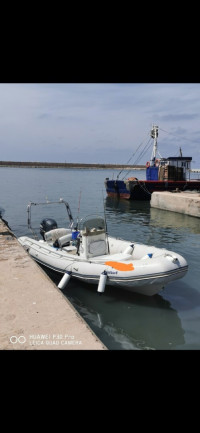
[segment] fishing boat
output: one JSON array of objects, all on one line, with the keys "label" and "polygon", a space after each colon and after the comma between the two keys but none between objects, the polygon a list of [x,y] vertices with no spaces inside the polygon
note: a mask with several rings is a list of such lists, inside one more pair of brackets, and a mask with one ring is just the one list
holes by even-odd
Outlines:
[{"label": "fishing boat", "polygon": [[[163,248],[159,248],[117,238],[108,235],[107,230],[106,217],[99,215],[92,215],[74,222],[69,204],[61,198],[58,202],[38,203],[29,202],[27,210],[28,212],[28,227],[32,230],[34,237],[23,236],[18,238],[19,242],[26,250],[33,259],[41,265],[54,271],[60,274],[61,278],[58,287],[63,290],[68,283],[71,277],[81,281],[93,284],[97,287],[97,292],[102,294],[107,286],[111,286],[120,287],[126,290],[149,296],[155,295],[169,283],[180,278],[184,277],[188,269],[187,262],[181,255]],[[31,218],[31,207],[36,205],[55,204],[55,203],[64,204],[68,214],[69,220],[69,224],[67,228],[63,227],[59,228],[56,221],[51,218],[44,218],[40,224],[40,240],[32,227]]]},{"label": "fishing boat", "polygon": [[[116,179],[105,178],[105,187],[108,196],[132,200],[151,200],[151,194],[155,191],[173,191],[200,190],[200,179],[190,179],[192,157],[183,156],[181,148],[179,150],[179,156],[164,158],[159,154],[157,140],[159,127],[153,124],[150,134],[150,139],[153,138],[153,149],[150,161],[146,162],[146,180],[140,180],[135,177],[130,177],[120,180],[119,177],[122,171],[119,174]],[[141,152],[142,156],[145,152]]]}]

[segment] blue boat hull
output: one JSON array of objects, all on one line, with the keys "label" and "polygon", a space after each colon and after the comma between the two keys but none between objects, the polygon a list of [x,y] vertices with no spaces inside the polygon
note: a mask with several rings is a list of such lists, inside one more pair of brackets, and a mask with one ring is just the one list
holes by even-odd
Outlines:
[{"label": "blue boat hull", "polygon": [[151,194],[155,191],[173,191],[177,188],[182,191],[189,190],[200,190],[200,180],[182,181],[167,181],[129,180],[121,181],[123,180],[112,180],[106,179],[105,183],[106,191],[108,196],[131,200],[151,200]]}]

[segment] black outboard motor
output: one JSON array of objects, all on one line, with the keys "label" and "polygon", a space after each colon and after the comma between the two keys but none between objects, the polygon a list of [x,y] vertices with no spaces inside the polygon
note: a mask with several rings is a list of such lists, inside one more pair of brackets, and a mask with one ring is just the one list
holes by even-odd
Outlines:
[{"label": "black outboard motor", "polygon": [[57,224],[55,220],[50,218],[46,218],[42,220],[40,224],[40,233],[44,240],[45,240],[44,235],[45,233],[49,231],[57,228]]}]

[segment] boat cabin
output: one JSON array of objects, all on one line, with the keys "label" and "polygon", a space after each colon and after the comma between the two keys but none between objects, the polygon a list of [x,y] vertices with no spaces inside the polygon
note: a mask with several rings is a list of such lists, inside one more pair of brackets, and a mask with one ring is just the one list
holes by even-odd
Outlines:
[{"label": "boat cabin", "polygon": [[146,163],[146,181],[169,181],[167,180],[175,181],[183,181],[187,180],[188,174],[190,174],[192,157],[183,157],[181,147],[180,148],[180,152],[179,156],[175,157],[162,158],[160,154],[160,159],[157,158],[157,146],[158,130],[158,126],[154,125],[153,124],[151,132],[151,136],[154,140],[153,150],[152,152],[151,161]]},{"label": "boat cabin", "polygon": [[170,180],[174,181],[183,180],[187,180],[189,177],[191,166],[192,157],[186,157],[181,156],[177,157],[172,157],[157,159],[151,161],[151,165],[147,166],[146,173],[146,180],[162,181],[166,181]]}]

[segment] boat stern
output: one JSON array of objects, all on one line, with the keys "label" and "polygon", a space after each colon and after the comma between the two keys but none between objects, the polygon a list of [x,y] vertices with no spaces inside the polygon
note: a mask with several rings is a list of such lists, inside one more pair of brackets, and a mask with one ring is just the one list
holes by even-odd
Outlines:
[{"label": "boat stern", "polygon": [[126,199],[130,199],[130,192],[127,188],[127,186],[125,182],[121,180],[109,180],[109,178],[106,178],[104,184],[105,182],[105,186],[106,190],[108,196],[114,197],[118,197]]}]

